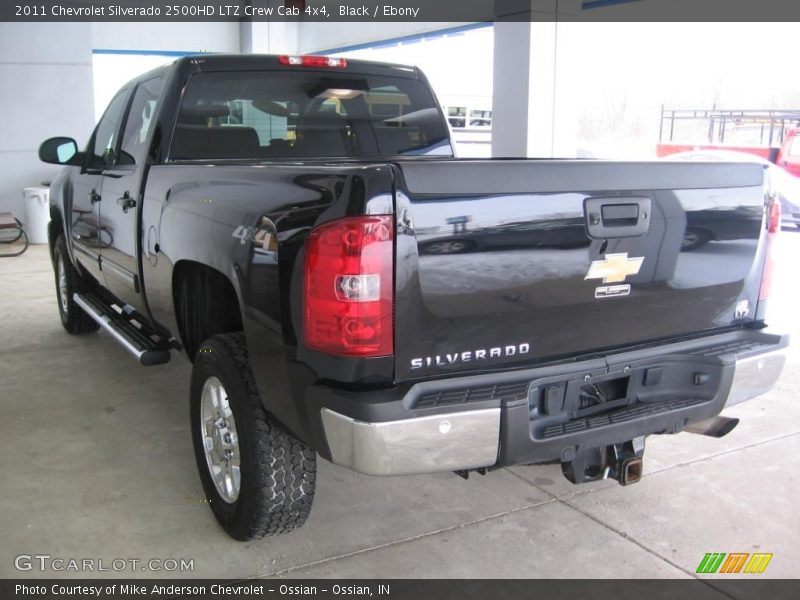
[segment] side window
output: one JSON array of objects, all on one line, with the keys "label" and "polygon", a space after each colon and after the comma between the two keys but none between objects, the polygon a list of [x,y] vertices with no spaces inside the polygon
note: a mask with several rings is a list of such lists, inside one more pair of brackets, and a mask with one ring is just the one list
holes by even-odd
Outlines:
[{"label": "side window", "polygon": [[155,124],[155,117],[157,105],[163,88],[164,80],[163,76],[158,76],[140,83],[136,89],[126,123],[121,145],[118,164],[134,164],[136,159],[142,160],[146,151],[145,146],[150,138],[150,134]]},{"label": "side window", "polygon": [[115,155],[118,138],[118,134],[128,98],[128,90],[124,89],[116,95],[109,105],[96,128],[91,151],[89,166],[93,168],[105,169],[113,166],[115,161]]}]

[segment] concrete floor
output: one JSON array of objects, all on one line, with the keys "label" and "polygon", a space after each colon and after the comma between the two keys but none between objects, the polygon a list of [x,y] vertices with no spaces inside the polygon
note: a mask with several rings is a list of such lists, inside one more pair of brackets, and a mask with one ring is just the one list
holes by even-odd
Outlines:
[{"label": "concrete floor", "polygon": [[[272,577],[416,577],[691,578],[705,552],[774,552],[764,577],[796,577],[800,551],[796,536],[800,531],[800,407],[796,393],[800,377],[800,352],[794,350],[779,386],[772,393],[728,412],[743,420],[735,431],[721,441],[685,433],[648,439],[645,479],[629,489],[610,483],[574,487],[564,479],[558,466],[508,468],[466,481],[452,474],[383,479],[358,475],[321,460],[315,505],[306,527],[290,535],[244,544],[231,541],[218,527],[204,501],[193,458],[188,423],[189,363],[178,357],[164,367],[140,368],[105,332],[80,338],[67,336],[59,322],[47,249],[39,246],[18,258],[0,260],[0,318],[3,344],[0,350],[0,445],[4,456],[0,501],[0,577],[82,576],[67,572],[16,572],[13,558],[20,554],[44,554],[67,559],[161,558],[194,559],[194,573],[124,572],[127,576]],[[783,300],[774,304],[787,328],[798,326],[791,314],[791,300],[797,297],[796,283],[788,277],[779,280]],[[800,233],[786,233],[780,241],[781,264],[788,272],[791,257],[800,256]]]}]

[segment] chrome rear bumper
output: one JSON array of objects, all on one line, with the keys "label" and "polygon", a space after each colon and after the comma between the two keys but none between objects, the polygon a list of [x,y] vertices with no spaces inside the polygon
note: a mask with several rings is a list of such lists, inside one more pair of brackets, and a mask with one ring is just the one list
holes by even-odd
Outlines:
[{"label": "chrome rear bumper", "polygon": [[[370,405],[371,412],[356,412],[357,402],[349,407],[362,418],[348,416],[323,405],[319,407],[323,431],[332,462],[369,475],[403,475],[474,469],[499,465],[526,464],[564,458],[564,449],[601,447],[655,433],[680,431],[687,422],[695,422],[715,416],[724,408],[730,407],[765,393],[776,384],[785,363],[788,337],[755,332],[742,334],[733,338],[721,336],[709,352],[684,345],[673,345],[664,355],[686,363],[688,376],[692,376],[695,359],[698,368],[713,373],[709,361],[720,360],[718,367],[727,374],[722,380],[732,382],[726,397],[727,385],[721,385],[712,399],[695,401],[676,398],[675,408],[666,408],[650,403],[641,405],[639,412],[602,427],[577,422],[556,436],[537,436],[531,429],[531,410],[525,388],[551,376],[549,372],[535,369],[528,374],[513,374],[526,379],[520,397],[497,399],[494,407],[481,406],[468,410],[421,416],[407,411],[411,401],[398,400],[390,419],[381,421],[381,405]],[[445,391],[444,385],[457,385],[452,380],[419,384],[423,390]],[[727,348],[731,339],[755,340],[729,351],[721,357],[717,347]],[[471,381],[500,382],[502,375],[467,377]],[[627,356],[621,363],[618,357],[613,364],[618,368],[635,360],[636,356]],[[580,364],[570,367],[579,375],[590,368]],[[649,416],[641,409],[654,406],[660,409]],[[557,375],[566,379],[576,375],[571,371]]]},{"label": "chrome rear bumper", "polygon": [[786,361],[786,348],[781,349],[736,360],[734,378],[728,398],[725,404],[725,409],[764,394],[772,388],[779,378]]},{"label": "chrome rear bumper", "polygon": [[333,462],[368,475],[405,475],[493,466],[497,461],[500,433],[500,408],[476,410],[377,423],[361,422],[323,407],[321,415]]}]

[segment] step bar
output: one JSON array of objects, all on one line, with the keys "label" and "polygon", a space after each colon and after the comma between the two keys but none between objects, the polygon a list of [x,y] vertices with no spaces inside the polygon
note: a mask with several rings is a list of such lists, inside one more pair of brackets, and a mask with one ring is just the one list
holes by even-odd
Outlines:
[{"label": "step bar", "polygon": [[150,366],[167,363],[171,357],[169,349],[163,341],[155,341],[150,337],[141,324],[135,325],[132,318],[124,313],[120,313],[100,299],[92,295],[75,293],[73,297],[74,302],[105,330],[122,346],[135,357],[144,366]]}]

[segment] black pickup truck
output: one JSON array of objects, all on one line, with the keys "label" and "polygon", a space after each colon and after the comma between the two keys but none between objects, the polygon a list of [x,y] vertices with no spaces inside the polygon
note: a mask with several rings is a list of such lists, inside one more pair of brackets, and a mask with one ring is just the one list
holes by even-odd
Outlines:
[{"label": "black pickup truck", "polygon": [[[610,477],[625,485],[640,480],[645,437],[685,430],[720,436],[737,422],[718,415],[723,408],[762,393],[773,385],[783,366],[786,337],[764,331],[771,270],[770,249],[780,218],[760,164],[455,159],[445,117],[422,73],[414,67],[308,56],[197,55],[150,72],[125,85],[111,102],[83,152],[70,138],[52,138],[39,148],[42,161],[67,165],[52,185],[50,241],[61,321],[71,335],[105,329],[145,366],[165,363],[176,350],[192,361],[191,428],[200,476],[214,514],[231,537],[243,540],[291,530],[306,521],[314,497],[316,455],[368,475],[393,475],[453,471],[465,476],[509,465],[557,462],[575,484]],[[688,224],[698,213],[735,231],[687,253],[684,240]]]}]

